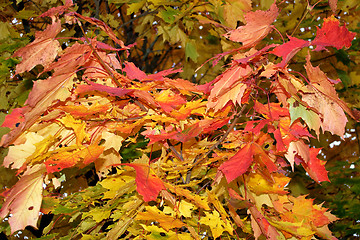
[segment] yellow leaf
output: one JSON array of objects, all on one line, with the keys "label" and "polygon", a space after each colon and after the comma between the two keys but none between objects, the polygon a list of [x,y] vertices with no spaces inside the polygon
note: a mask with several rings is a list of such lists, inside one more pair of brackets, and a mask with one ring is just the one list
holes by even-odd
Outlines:
[{"label": "yellow leaf", "polygon": [[216,211],[213,211],[213,213],[205,212],[206,213],[206,217],[202,217],[199,222],[200,223],[209,226],[211,230],[213,237],[214,238],[218,238],[224,231],[228,231],[232,236],[233,234],[233,229],[230,223],[225,219],[225,221],[224,221],[220,218],[220,214]]},{"label": "yellow leaf", "polygon": [[112,199],[119,194],[121,194],[121,195],[127,191],[131,188],[134,188],[134,191],[136,186],[135,183],[135,178],[134,176],[120,175],[121,176],[107,178],[103,180],[100,184],[105,188],[110,190],[104,193],[104,198],[107,199]]},{"label": "yellow leaf", "polygon": [[70,128],[73,129],[76,136],[76,143],[77,145],[81,145],[83,141],[84,140],[88,141],[90,140],[90,136],[89,135],[86,131],[86,123],[81,120],[75,120],[70,114],[66,114],[66,116],[65,116],[59,120],[66,128]]},{"label": "yellow leaf", "polygon": [[192,216],[192,212],[195,207],[194,205],[184,200],[181,200],[179,207],[180,214],[185,217],[191,218],[190,217]]},{"label": "yellow leaf", "polygon": [[273,178],[273,182],[269,182],[269,180],[265,179],[263,175],[257,173],[253,173],[248,176],[247,183],[247,187],[253,192],[258,195],[266,193],[285,194],[288,192],[284,190],[284,188],[289,182],[290,180],[291,179],[287,177],[280,174],[274,174]]},{"label": "yellow leaf", "polygon": [[83,213],[82,219],[85,219],[86,217],[90,217],[97,222],[100,222],[105,219],[109,218],[111,211],[110,210],[106,210],[99,208],[95,208],[91,210],[91,211]]},{"label": "yellow leaf", "polygon": [[167,232],[168,231],[173,228],[179,228],[183,226],[185,224],[178,219],[177,219],[171,216],[165,215],[165,213],[161,211],[154,206],[146,206],[145,209],[147,211],[138,213],[136,220],[151,220],[159,222],[160,226],[164,228]]}]

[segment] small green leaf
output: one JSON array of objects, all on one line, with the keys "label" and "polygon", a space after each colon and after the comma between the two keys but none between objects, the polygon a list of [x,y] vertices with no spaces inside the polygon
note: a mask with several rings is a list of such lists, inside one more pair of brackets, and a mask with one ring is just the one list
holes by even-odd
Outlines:
[{"label": "small green leaf", "polygon": [[344,71],[340,69],[338,69],[336,68],[337,73],[345,88],[346,90],[351,83],[351,80],[346,71]]},{"label": "small green leaf", "polygon": [[186,43],[185,52],[186,58],[190,58],[189,57],[195,62],[197,62],[197,57],[198,59],[199,55],[194,44],[192,42],[188,42]]}]

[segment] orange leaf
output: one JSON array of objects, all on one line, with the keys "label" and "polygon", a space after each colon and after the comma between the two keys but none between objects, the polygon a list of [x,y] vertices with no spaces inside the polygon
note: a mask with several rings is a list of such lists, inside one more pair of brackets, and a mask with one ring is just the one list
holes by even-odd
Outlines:
[{"label": "orange leaf", "polygon": [[8,220],[11,228],[11,233],[14,233],[15,231],[25,229],[25,227],[29,225],[37,228],[37,222],[39,217],[39,213],[42,201],[43,181],[44,176],[45,172],[45,168],[43,164],[38,164],[28,169],[21,178],[10,190],[7,194],[5,198],[5,202],[2,206],[0,213],[0,218],[4,219],[10,212],[11,216]]},{"label": "orange leaf", "polygon": [[54,39],[57,34],[61,31],[61,24],[60,20],[56,21],[54,17],[53,20],[52,25],[50,25],[42,32],[37,32],[35,41],[22,48],[21,48],[14,53],[13,57],[21,57],[22,59],[21,63],[17,64],[16,69],[16,75],[30,70],[37,65],[41,65],[46,66],[53,62],[61,48],[61,47],[58,41]]},{"label": "orange leaf", "polygon": [[60,152],[53,155],[45,161],[46,168],[49,174],[50,173],[57,172],[62,170],[62,169],[71,167],[75,166],[78,162],[83,161],[81,162],[84,166],[96,160],[104,150],[104,146],[93,145],[89,145],[91,146],[83,147],[82,148],[72,151],[67,150],[69,149],[64,148],[64,150]]},{"label": "orange leaf", "polygon": [[236,29],[229,32],[226,35],[230,40],[243,43],[243,47],[251,47],[264,38],[272,29],[272,25],[269,25],[277,18],[278,14],[278,9],[274,1],[269,10],[265,11],[258,10],[254,12],[250,12],[246,13],[244,17],[247,22],[245,26],[241,26]]},{"label": "orange leaf", "polygon": [[137,186],[137,192],[141,195],[143,196],[144,201],[148,202],[149,201],[155,201],[160,191],[166,189],[161,179],[155,175],[155,174],[148,165],[144,164],[136,163],[130,163],[128,164],[123,164],[131,167],[135,169],[136,173],[136,179],[135,179]]}]

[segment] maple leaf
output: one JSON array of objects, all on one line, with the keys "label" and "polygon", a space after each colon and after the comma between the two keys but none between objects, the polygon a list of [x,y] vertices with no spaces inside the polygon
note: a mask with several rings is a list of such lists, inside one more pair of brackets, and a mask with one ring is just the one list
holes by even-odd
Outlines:
[{"label": "maple leaf", "polygon": [[253,144],[249,143],[250,144],[247,144],[243,147],[233,156],[219,167],[218,169],[224,174],[226,178],[228,183],[229,183],[238,177],[246,172],[252,163],[253,161]]},{"label": "maple leaf", "polygon": [[60,15],[73,5],[73,1],[71,0],[66,0],[65,5],[56,7],[54,7],[45,12],[39,16],[37,17],[52,17],[58,14],[59,15]]},{"label": "maple leaf", "polygon": [[54,39],[57,34],[61,31],[61,21],[54,18],[52,24],[47,27],[44,32],[37,32],[35,35],[35,41],[20,49],[16,51],[13,55],[13,57],[21,57],[22,61],[16,65],[16,75],[24,72],[29,71],[37,65],[42,65],[46,67],[53,62],[56,57],[61,49],[61,47],[58,41]]},{"label": "maple leaf", "polygon": [[137,186],[137,192],[141,195],[143,196],[144,201],[148,202],[149,201],[155,201],[160,191],[166,189],[161,179],[157,176],[155,174],[149,166],[150,165],[139,163],[129,163],[127,164],[123,164],[131,167],[135,169],[136,173],[136,179],[135,179]]},{"label": "maple leaf", "polygon": [[325,168],[325,166],[326,162],[319,159],[317,157],[318,154],[321,149],[311,148],[309,149],[310,157],[310,158],[308,162],[303,161],[302,163],[301,163],[305,170],[307,171],[311,178],[317,182],[321,182],[326,181],[330,182],[329,178],[328,177],[328,172]]},{"label": "maple leaf", "polygon": [[48,173],[58,172],[65,168],[73,167],[79,163],[85,166],[94,161],[99,157],[104,150],[104,146],[92,145],[87,146],[81,146],[76,148],[72,151],[69,151],[69,149],[73,149],[73,147],[67,147],[62,148],[59,152],[54,154],[45,161],[46,168]]},{"label": "maple leaf", "polygon": [[179,96],[181,95],[176,94],[169,89],[161,91],[159,95],[157,95],[155,99],[157,102],[165,112],[169,113],[175,109],[180,105],[185,104],[186,102],[183,97]]},{"label": "maple leaf", "polygon": [[278,9],[275,2],[271,6],[269,10],[265,11],[258,10],[254,12],[250,12],[246,13],[244,17],[246,21],[246,26],[241,26],[234,30],[229,31],[226,35],[226,37],[233,41],[242,42],[243,47],[251,47],[257,44],[261,40],[268,35],[268,34],[272,29],[273,25],[269,25],[274,22],[278,15]]},{"label": "maple leaf", "polygon": [[215,82],[214,86],[211,91],[208,99],[207,108],[210,109],[214,108],[215,112],[222,109],[230,100],[235,104],[237,103],[241,105],[242,98],[244,94],[247,89],[247,84],[240,82],[252,73],[252,70],[249,65],[240,65],[236,64],[233,66],[218,77],[214,82]]},{"label": "maple leaf", "polygon": [[38,134],[31,132],[30,132],[25,135],[26,139],[24,143],[12,146],[9,147],[9,151],[7,155],[4,159],[3,165],[6,167],[10,167],[10,163],[11,165],[12,163],[11,168],[15,169],[19,169],[25,163],[27,158],[33,154],[36,150],[36,148],[35,143],[39,142],[44,139],[44,137]]},{"label": "maple leaf", "polygon": [[58,109],[62,110],[70,114],[75,118],[82,118],[84,117],[98,115],[96,114],[107,112],[111,106],[110,104],[100,104],[96,103],[88,107],[87,107],[83,105],[73,105],[59,106]]},{"label": "maple leaf", "polygon": [[214,210],[212,213],[206,212],[205,211],[206,217],[202,217],[199,222],[200,223],[209,226],[211,230],[212,234],[215,239],[221,236],[221,235],[224,231],[228,231],[232,236],[232,234],[234,230],[231,226],[231,225],[225,218],[224,220],[220,218],[220,215],[218,211]]},{"label": "maple leaf", "polygon": [[85,65],[86,62],[90,60],[90,58],[92,55],[92,50],[90,46],[76,42],[76,43],[71,46],[67,48],[60,54],[60,59],[59,57],[58,61],[54,62],[47,66],[45,66],[43,71],[41,74],[45,72],[54,70],[54,74],[59,75],[61,75],[70,72],[74,72],[81,66]]},{"label": "maple leaf", "polygon": [[178,186],[175,186],[171,184],[164,182],[164,184],[168,190],[179,196],[182,196],[189,200],[193,202],[199,207],[204,209],[205,210],[210,210],[210,208],[208,202],[202,196],[193,194],[192,192],[188,190]]},{"label": "maple leaf", "polygon": [[91,139],[90,138],[89,134],[86,131],[86,124],[84,121],[80,120],[76,120],[69,114],[68,114],[58,120],[67,128],[69,128],[73,129],[76,136],[76,143],[77,145],[81,145],[84,139],[85,140],[87,141]]},{"label": "maple leaf", "polygon": [[93,91],[96,91],[106,93],[112,96],[116,96],[121,97],[125,95],[133,92],[135,90],[131,89],[119,88],[118,87],[104,86],[105,85],[95,83],[90,81],[85,81],[89,84],[87,85],[78,85],[75,91],[76,94],[85,93]]},{"label": "maple leaf", "polygon": [[33,88],[29,95],[24,107],[22,109],[22,114],[24,117],[24,121],[22,122],[14,129],[9,133],[3,136],[1,140],[0,145],[7,146],[19,137],[23,131],[33,125],[44,112],[56,101],[62,101],[71,95],[70,89],[73,87],[73,80],[76,75],[72,72],[64,75],[58,75],[50,77],[44,80],[37,80],[34,84]]},{"label": "maple leaf", "polygon": [[145,212],[140,212],[136,217],[137,220],[154,220],[159,223],[159,225],[167,231],[168,231],[173,228],[179,228],[185,225],[184,223],[180,221],[180,220],[168,215],[156,208],[156,206],[145,206]]},{"label": "maple leaf", "polygon": [[37,229],[37,222],[39,217],[39,213],[42,201],[43,181],[44,176],[45,172],[45,166],[42,164],[38,164],[29,168],[28,168],[18,182],[6,193],[5,202],[2,207],[0,211],[0,218],[4,218],[10,213],[11,215],[8,220],[11,228],[11,234],[18,230],[22,230],[29,225]]},{"label": "maple leaf", "polygon": [[312,45],[316,45],[315,51],[326,50],[325,46],[326,47],[330,46],[335,48],[340,49],[344,47],[350,47],[352,41],[357,34],[354,32],[349,32],[345,26],[339,26],[339,20],[332,16],[329,17],[324,19],[324,23],[321,29],[317,27],[317,31],[315,39],[311,43]]},{"label": "maple leaf", "polygon": [[24,121],[24,117],[22,113],[25,110],[22,108],[14,108],[11,113],[7,115],[6,116],[4,121],[1,126],[2,127],[7,127],[11,129],[13,129],[17,127],[20,123]]},{"label": "maple leaf", "polygon": [[343,101],[339,98],[335,88],[334,85],[335,84],[340,82],[339,78],[338,80],[333,80],[327,77],[325,73],[318,67],[320,66],[314,67],[312,65],[310,59],[310,54],[307,55],[305,68],[309,79],[311,83],[311,85],[327,97],[332,101],[336,103],[353,118],[354,118],[352,112]]},{"label": "maple leaf", "polygon": [[272,53],[276,55],[277,56],[282,57],[282,61],[276,65],[279,67],[284,68],[286,65],[295,54],[303,48],[306,47],[310,46],[310,42],[290,36],[287,37],[291,40],[287,42],[274,48],[270,53]]},{"label": "maple leaf", "polygon": [[273,182],[268,179],[264,178],[264,176],[258,173],[251,173],[248,177],[246,183],[249,189],[253,192],[258,195],[266,193],[273,193],[281,195],[285,194],[289,193],[283,189],[290,182],[290,178],[287,177],[280,174],[276,174],[272,176],[273,178]]},{"label": "maple leaf", "polygon": [[302,100],[321,114],[322,119],[321,126],[323,131],[329,131],[333,134],[343,137],[345,132],[345,127],[348,120],[343,110],[340,106],[330,99],[325,97],[320,93],[317,92],[313,93],[303,94]]},{"label": "maple leaf", "polygon": [[[309,147],[301,140],[297,140],[299,141],[294,141],[289,144],[288,150],[286,154],[285,155],[286,158],[289,162],[291,166],[293,171],[294,171],[294,164],[297,160],[296,156],[298,156],[306,163],[310,161],[310,154]],[[301,162],[297,162],[298,164]]]}]

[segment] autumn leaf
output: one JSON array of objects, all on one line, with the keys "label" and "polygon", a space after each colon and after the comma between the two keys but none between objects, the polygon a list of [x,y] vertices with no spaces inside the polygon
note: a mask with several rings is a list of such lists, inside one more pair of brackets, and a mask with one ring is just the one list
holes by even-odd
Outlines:
[{"label": "autumn leaf", "polygon": [[164,111],[169,113],[170,112],[175,109],[179,107],[178,106],[185,104],[186,102],[183,97],[173,92],[169,89],[161,91],[159,95],[157,95],[155,99]]},{"label": "autumn leaf", "polygon": [[89,81],[87,81],[88,85],[79,85],[76,89],[75,91],[77,94],[90,92],[92,91],[96,91],[105,93],[113,96],[117,96],[120,97],[130,93],[134,91],[133,89],[128,89],[113,87],[109,86],[105,86],[100,84]]},{"label": "autumn leaf", "polygon": [[164,228],[167,231],[174,228],[179,228],[185,225],[185,224],[178,219],[175,218],[171,216],[167,215],[158,209],[154,206],[146,206],[145,208],[145,212],[139,212],[136,218],[138,220],[153,220],[158,222],[160,226]]},{"label": "autumn leaf", "polygon": [[321,29],[317,27],[317,31],[315,39],[311,43],[312,45],[316,45],[315,51],[326,50],[326,47],[330,46],[335,48],[340,49],[344,47],[350,47],[352,41],[357,34],[354,32],[349,32],[345,26],[339,26],[339,20],[332,16],[329,17],[324,19],[324,23]]},{"label": "autumn leaf", "polygon": [[203,224],[209,226],[213,237],[216,238],[220,237],[223,232],[226,231],[227,231],[232,235],[234,230],[231,225],[226,219],[224,220],[223,221],[220,217],[219,211],[218,213],[215,209],[212,213],[206,212],[205,211],[206,216],[201,218],[199,222],[201,224]]},{"label": "autumn leaf", "polygon": [[317,157],[321,149],[311,148],[309,150],[310,154],[310,158],[308,162],[303,161],[301,164],[308,173],[311,178],[317,182],[321,182],[326,181],[330,182],[329,178],[328,177],[328,172],[325,168],[325,166],[326,162],[319,159]]},{"label": "autumn leaf", "polygon": [[302,49],[302,48],[310,46],[310,42],[290,36],[288,36],[289,40],[291,40],[287,42],[274,48],[270,53],[272,53],[279,57],[282,57],[282,61],[278,64],[276,65],[279,67],[284,68],[286,65],[296,53]]},{"label": "autumn leaf", "polygon": [[229,183],[246,172],[252,163],[253,161],[253,146],[250,142],[250,144],[247,144],[243,147],[233,156],[228,160],[221,165],[218,169],[224,174],[226,178],[228,183]]},{"label": "autumn leaf", "polygon": [[273,193],[281,195],[289,193],[283,189],[290,182],[290,178],[287,177],[280,174],[273,175],[273,178],[271,182],[270,179],[267,179],[262,175],[258,173],[253,173],[248,176],[246,184],[251,191],[258,195],[268,193],[266,194]]},{"label": "autumn leaf", "polygon": [[158,195],[161,190],[166,190],[162,181],[159,177],[155,175],[152,170],[148,165],[140,163],[129,163],[127,164],[123,164],[131,167],[135,169],[136,173],[136,179],[135,179],[137,186],[137,192],[141,195],[143,196],[144,201],[149,202],[147,201],[152,201],[156,200]]},{"label": "autumn leaf", "polygon": [[7,127],[11,129],[13,129],[17,127],[20,123],[24,121],[24,117],[22,113],[24,109],[22,108],[15,108],[17,109],[13,109],[11,113],[7,115],[6,116],[4,121],[1,126],[2,127]]},{"label": "autumn leaf", "polygon": [[236,64],[226,71],[217,78],[214,82],[215,82],[214,86],[211,90],[207,105],[208,110],[213,108],[215,112],[222,109],[229,101],[232,101],[234,105],[237,104],[241,105],[243,96],[248,87],[247,87],[246,83],[242,82],[244,78],[248,77],[252,72],[252,70],[249,65],[240,65]]},{"label": "autumn leaf", "polygon": [[9,218],[9,223],[11,227],[11,234],[19,230],[25,229],[26,226],[32,226],[37,229],[37,222],[39,217],[39,213],[42,200],[43,184],[43,180],[45,173],[45,167],[43,164],[39,164],[27,169],[19,181],[6,193],[5,202],[2,207],[0,211],[0,217],[3,218],[7,216],[10,212],[11,216]]},{"label": "autumn leaf", "polygon": [[251,47],[257,44],[261,40],[268,35],[268,34],[272,29],[273,26],[271,25],[278,16],[278,9],[275,2],[271,6],[269,10],[265,11],[258,10],[254,12],[250,12],[246,13],[244,17],[246,21],[246,25],[238,27],[237,29],[230,31],[226,34],[226,37],[233,41],[240,42],[243,44],[243,47]]},{"label": "autumn leaf", "polygon": [[[54,154],[45,161],[46,168],[48,173],[58,172],[65,168],[73,167],[79,163],[85,166],[90,163],[95,161],[100,155],[104,150],[103,146],[94,145],[85,146],[79,147],[73,151],[69,151],[65,148],[58,152]],[[73,147],[67,147],[70,149]]]},{"label": "autumn leaf", "polygon": [[76,120],[70,115],[68,114],[58,120],[67,128],[69,128],[73,129],[76,137],[76,144],[81,145],[84,140],[88,141],[89,139],[90,141],[90,137],[86,131],[86,123],[81,120]]},{"label": "autumn leaf", "polygon": [[56,101],[62,101],[71,95],[70,89],[71,89],[75,75],[72,72],[67,74],[54,76],[44,80],[40,80],[36,81],[32,90],[23,108],[22,113],[24,117],[24,121],[19,124],[14,130],[7,134],[3,136],[1,140],[0,145],[7,146],[19,137],[23,131],[33,125],[38,119],[46,110],[49,107]]},{"label": "autumn leaf", "polygon": [[53,62],[56,57],[61,49],[60,45],[58,41],[54,39],[57,34],[61,31],[61,24],[60,20],[53,19],[52,24],[47,27],[45,31],[41,32],[37,32],[36,36],[35,41],[24,47],[18,50],[14,53],[13,57],[21,57],[22,59],[21,63],[17,64],[16,69],[16,73],[19,74],[30,70],[37,65],[42,65],[46,67]]}]

